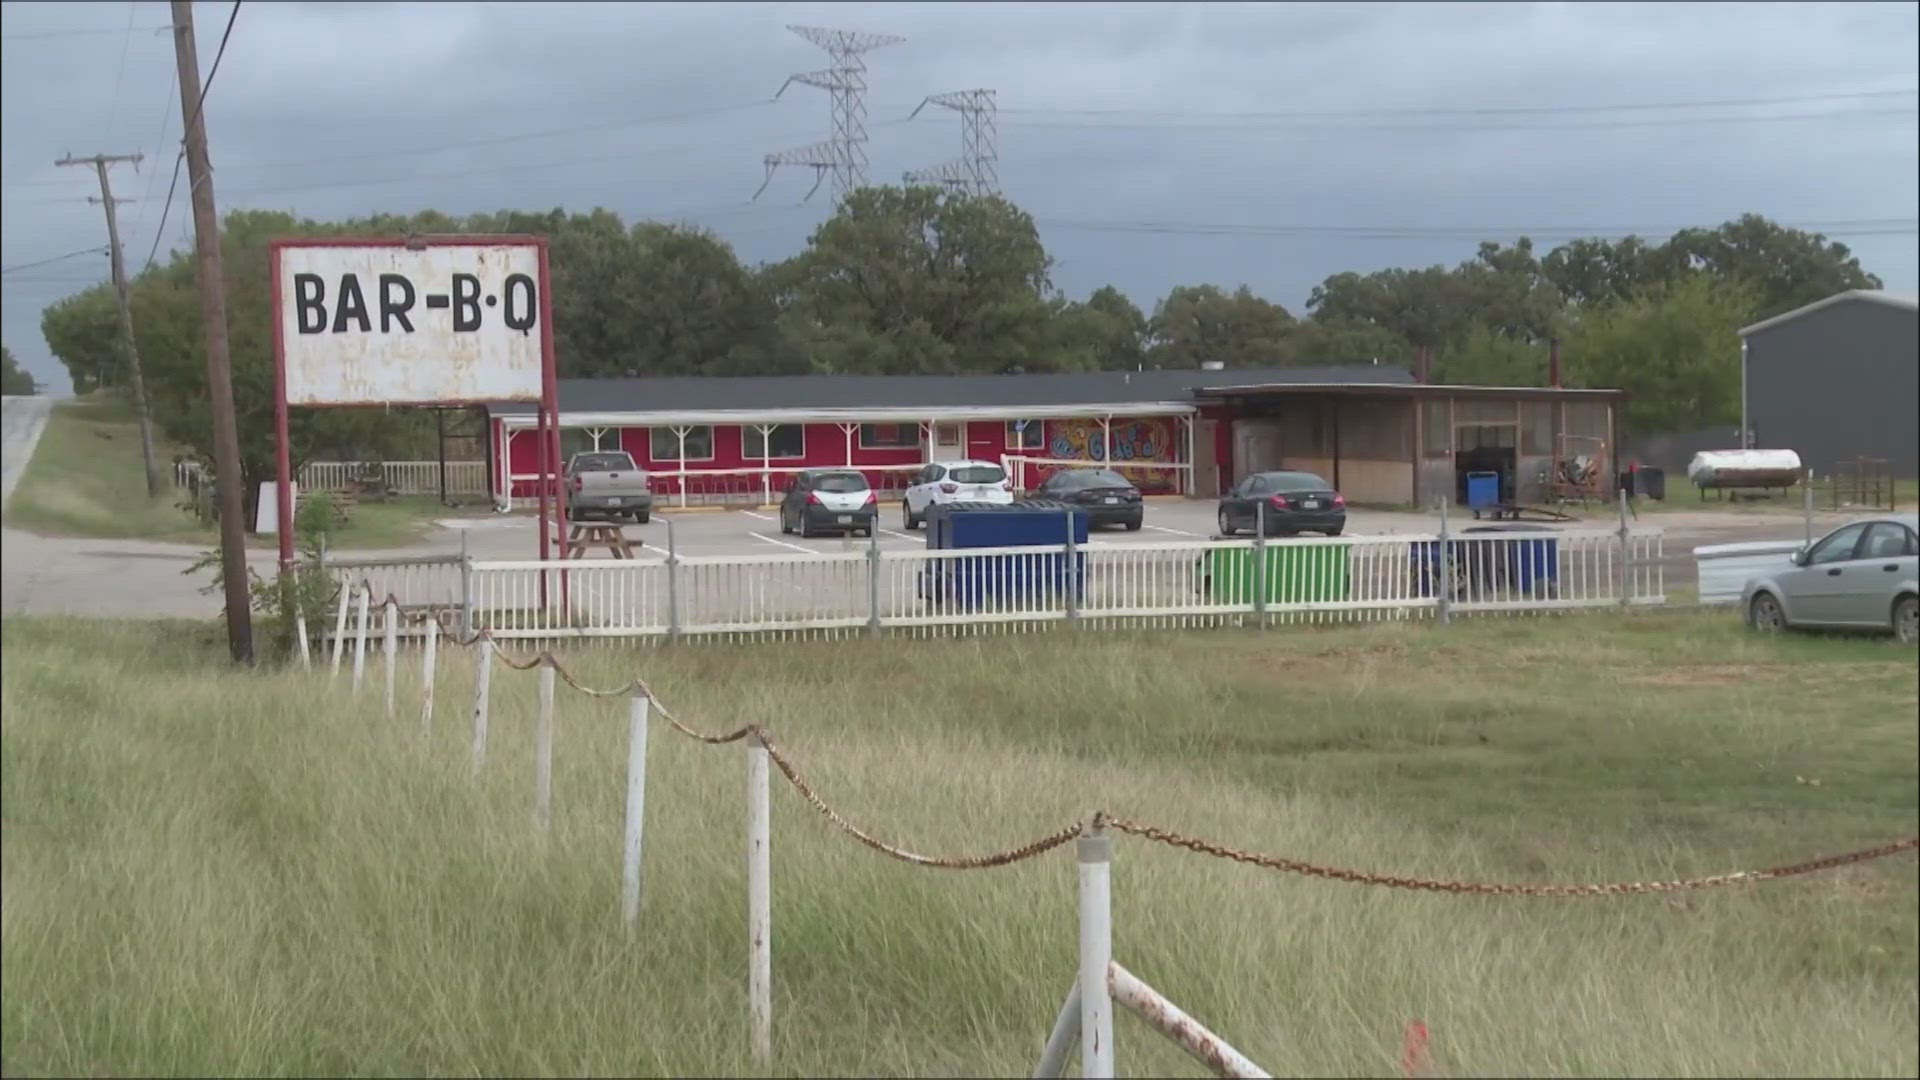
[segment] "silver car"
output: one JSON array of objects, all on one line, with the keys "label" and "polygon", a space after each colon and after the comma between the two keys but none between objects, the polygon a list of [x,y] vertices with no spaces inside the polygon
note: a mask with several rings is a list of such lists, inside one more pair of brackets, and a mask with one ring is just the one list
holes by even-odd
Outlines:
[{"label": "silver car", "polygon": [[1920,610],[1917,606],[1916,569],[1920,562],[1920,515],[1905,514],[1864,519],[1846,524],[1795,554],[1788,567],[1751,579],[1744,586],[1742,600],[1748,624],[1756,630],[1771,632],[1800,627],[1891,630],[1902,643],[1920,642]]}]

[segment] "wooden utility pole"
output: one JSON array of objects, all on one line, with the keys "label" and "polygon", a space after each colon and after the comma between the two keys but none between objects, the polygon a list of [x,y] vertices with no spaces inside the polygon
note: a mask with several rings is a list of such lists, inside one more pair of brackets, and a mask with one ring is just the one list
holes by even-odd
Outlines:
[{"label": "wooden utility pole", "polygon": [[118,233],[116,204],[125,200],[116,200],[112,195],[108,170],[111,164],[128,161],[138,167],[144,156],[136,153],[131,155],[96,155],[85,158],[76,158],[70,155],[56,162],[56,166],[92,165],[96,171],[101,191],[101,198],[88,200],[104,205],[109,235],[112,279],[117,296],[123,346],[128,364],[138,422],[146,486],[149,498],[158,498],[162,492],[160,476],[156,462],[150,414],[144,386],[143,372],[135,341],[130,305],[129,286],[125,272],[122,247]]},{"label": "wooden utility pole", "polygon": [[188,174],[196,237],[197,283],[201,298],[209,392],[213,424],[215,477],[218,492],[227,631],[231,656],[238,663],[252,664],[254,657],[248,572],[246,562],[243,478],[232,388],[220,239],[207,145],[191,0],[171,0]]}]

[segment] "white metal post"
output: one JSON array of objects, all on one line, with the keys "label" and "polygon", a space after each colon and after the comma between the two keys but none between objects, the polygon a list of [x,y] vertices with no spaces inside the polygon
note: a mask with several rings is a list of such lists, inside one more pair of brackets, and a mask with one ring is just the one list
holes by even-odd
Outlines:
[{"label": "white metal post", "polygon": [[[665,561],[667,584],[668,629],[669,640],[675,640],[680,636],[681,615],[678,591],[680,572],[674,523],[670,517],[664,520],[666,527],[668,551]],[[682,484],[684,492],[684,470]]]},{"label": "white metal post", "polygon": [[331,677],[337,677],[344,652],[349,609],[355,593],[350,586],[340,590],[332,642],[331,669]]},{"label": "white metal post", "polygon": [[540,666],[538,674],[539,698],[535,732],[534,822],[543,833],[550,829],[551,817],[554,704],[556,679],[554,665],[550,661]]},{"label": "white metal post", "polygon": [[750,949],[748,982],[751,1050],[754,1062],[762,1067],[770,1063],[772,1051],[771,980],[770,841],[770,784],[768,751],[757,733],[747,739],[748,863],[748,886]]},{"label": "white metal post", "polygon": [[1079,981],[1082,1076],[1109,1080],[1114,1076],[1113,1015],[1108,973],[1111,962],[1111,910],[1110,881],[1111,839],[1096,825],[1091,832],[1077,840],[1079,920]]},{"label": "white metal post", "polygon": [[1629,606],[1632,596],[1631,575],[1629,509],[1628,493],[1622,486],[1618,491],[1618,509],[1619,513],[1618,534],[1619,587],[1620,591],[1619,602],[1622,607]]},{"label": "white metal post", "polygon": [[1075,575],[1080,560],[1078,546],[1075,514],[1070,510],[1066,514],[1066,533],[1064,551],[1066,565],[1063,569],[1062,578],[1066,590],[1065,605],[1066,617],[1070,626],[1077,625],[1079,617],[1079,595]]},{"label": "white metal post", "polygon": [[471,645],[475,673],[472,716],[472,776],[477,779],[480,775],[485,762],[488,738],[490,681],[492,669],[492,642],[484,637],[479,637]]},{"label": "white metal post", "polygon": [[868,564],[868,592],[869,610],[868,627],[870,636],[878,636],[881,630],[880,596],[881,574],[882,570],[880,549],[878,545],[878,529],[879,510],[876,505],[873,525],[868,530],[867,560]]},{"label": "white metal post", "polygon": [[296,605],[292,613],[300,663],[303,670],[311,670],[310,641],[304,614]]},{"label": "white metal post", "polygon": [[1270,1080],[1270,1074],[1122,966],[1116,963],[1111,965],[1111,985],[1116,1000],[1221,1077]]},{"label": "white metal post", "polygon": [[365,662],[366,647],[369,628],[369,610],[371,591],[371,585],[365,587],[359,595],[357,607],[358,621],[352,676],[352,689],[357,693],[361,685]]},{"label": "white metal post", "polygon": [[1814,511],[1813,471],[1810,467],[1806,472],[1803,490],[1803,507],[1805,542],[1807,546],[1811,547],[1814,537],[1813,515]]},{"label": "white metal post", "polygon": [[385,664],[384,681],[384,701],[386,718],[390,721],[394,718],[396,706],[396,685],[398,618],[398,604],[390,598],[383,605],[384,624],[383,655]]},{"label": "white metal post", "polygon": [[1263,496],[1255,502],[1255,537],[1251,553],[1252,563],[1251,583],[1254,593],[1254,604],[1257,620],[1263,629],[1269,625],[1267,611],[1269,589],[1268,585],[1266,536],[1267,532],[1266,522],[1267,498]]},{"label": "white metal post", "polygon": [[629,740],[622,875],[622,917],[630,936],[635,930],[641,897],[642,853],[647,749],[650,701],[644,694],[635,693],[630,699]]},{"label": "white metal post", "polygon": [[1037,1080],[1053,1080],[1064,1075],[1068,1058],[1079,1041],[1081,1014],[1079,983],[1077,977],[1062,1005],[1032,1076]]},{"label": "white metal post", "polygon": [[1435,579],[1432,584],[1438,603],[1438,621],[1442,624],[1450,623],[1451,617],[1453,575],[1452,570],[1452,556],[1448,509],[1449,501],[1445,495],[1439,499],[1440,526],[1435,565]]},{"label": "white metal post", "polygon": [[423,651],[423,665],[422,669],[423,695],[421,730],[423,741],[431,740],[436,683],[437,645],[440,635],[440,628],[437,619],[428,618],[425,627],[426,636]]},{"label": "white metal post", "polygon": [[683,425],[672,428],[676,438],[678,453],[676,464],[679,474],[679,504],[683,509],[688,505],[687,496],[688,483],[686,453],[686,435],[690,429]]},{"label": "white metal post", "polygon": [[472,612],[472,562],[469,551],[469,530],[463,527],[460,531],[461,538],[460,575],[461,601],[460,606],[460,631],[463,636],[472,635],[475,623]]}]

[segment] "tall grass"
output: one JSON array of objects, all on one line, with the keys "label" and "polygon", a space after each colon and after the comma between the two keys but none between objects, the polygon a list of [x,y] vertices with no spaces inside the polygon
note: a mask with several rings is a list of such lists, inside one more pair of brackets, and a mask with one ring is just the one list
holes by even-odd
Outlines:
[{"label": "tall grass", "polygon": [[[533,675],[496,669],[491,757],[478,785],[468,781],[467,658],[446,649],[435,732],[420,739],[414,662],[402,673],[402,716],[381,717],[377,652],[359,698],[321,674],[228,672],[204,631],[47,620],[7,621],[0,758],[5,837],[0,1054],[6,1075],[743,1075],[753,1071],[745,1051],[744,751],[696,744],[657,726],[651,749],[644,906],[633,941],[618,923],[624,706],[560,691],[553,831],[537,837],[531,821]],[[1245,847],[1366,869],[1444,877],[1579,881],[1687,876],[1796,860],[1916,832],[1914,654],[1874,640],[1753,640],[1716,617],[1655,615],[1303,631],[580,651],[567,664],[603,686],[642,669],[682,715],[710,726],[765,722],[828,801],[883,836],[931,853],[996,850],[1103,809]],[[1664,898],[1507,899],[1397,892],[1278,875],[1117,837],[1114,872],[1117,958],[1277,1075],[1394,1075],[1406,1021],[1427,1021],[1436,1072],[1455,1075],[1904,1075],[1916,1072],[1916,878],[1912,855],[1792,881]],[[1025,1075],[1075,971],[1072,848],[1006,869],[968,874],[887,861],[836,832],[774,777],[775,1059],[785,1075]],[[1123,1016],[1118,1061],[1130,1075],[1197,1075],[1194,1064]]]}]

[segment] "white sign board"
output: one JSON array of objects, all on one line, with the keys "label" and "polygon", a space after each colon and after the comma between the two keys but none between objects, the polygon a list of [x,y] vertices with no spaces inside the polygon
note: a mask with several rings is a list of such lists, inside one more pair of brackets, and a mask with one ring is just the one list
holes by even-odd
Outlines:
[{"label": "white sign board", "polygon": [[284,368],[287,403],[292,406],[469,403],[541,400],[543,367],[541,248],[537,244],[508,242],[435,243],[414,251],[400,245],[302,245],[295,242],[275,246],[276,336]]}]

